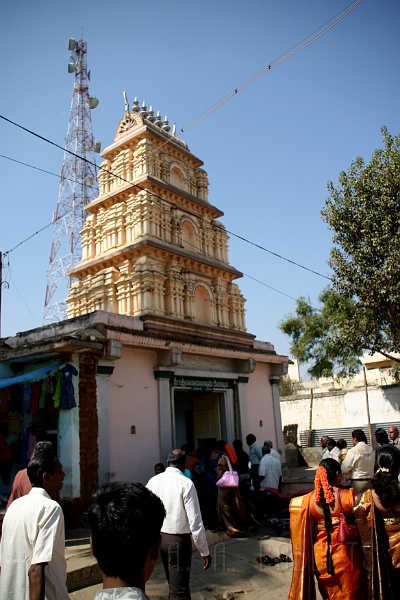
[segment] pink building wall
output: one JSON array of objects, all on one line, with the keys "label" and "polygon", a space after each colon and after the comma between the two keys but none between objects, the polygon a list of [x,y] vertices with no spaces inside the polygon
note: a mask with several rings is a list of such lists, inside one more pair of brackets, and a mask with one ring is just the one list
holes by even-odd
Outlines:
[{"label": "pink building wall", "polygon": [[270,370],[270,366],[266,364],[257,363],[255,370],[250,376],[246,387],[247,417],[248,433],[252,433],[257,437],[257,442],[261,444],[267,439],[271,440],[276,448],[275,422],[271,384],[269,382]]},{"label": "pink building wall", "polygon": [[[159,414],[157,384],[153,372],[153,366],[156,362],[157,353],[152,351],[124,349],[121,359],[117,361],[109,383],[109,429],[110,451],[110,481],[123,480],[139,481],[145,484],[154,473],[152,468],[159,459]],[[137,433],[131,433],[132,425]]]}]

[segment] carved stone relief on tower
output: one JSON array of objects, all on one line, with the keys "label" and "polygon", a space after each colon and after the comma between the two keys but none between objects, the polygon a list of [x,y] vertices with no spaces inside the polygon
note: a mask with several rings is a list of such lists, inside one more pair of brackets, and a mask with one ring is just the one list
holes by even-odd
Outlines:
[{"label": "carved stone relief on tower", "polygon": [[149,121],[147,112],[126,112],[118,127],[114,144],[102,152],[104,160],[98,173],[100,197],[87,207],[89,214],[82,231],[82,260],[71,272],[74,279],[67,301],[69,317],[100,309],[136,316],[152,313],[238,331],[245,331],[244,312],[245,301],[233,279],[242,276],[228,264],[228,236],[222,223],[214,218],[223,214],[208,202],[208,178],[200,160],[190,153],[186,144],[164,129],[158,120]]}]

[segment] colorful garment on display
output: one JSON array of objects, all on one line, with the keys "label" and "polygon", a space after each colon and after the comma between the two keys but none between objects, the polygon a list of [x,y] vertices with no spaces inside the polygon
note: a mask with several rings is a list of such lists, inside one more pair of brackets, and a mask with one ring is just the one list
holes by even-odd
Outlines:
[{"label": "colorful garment on display", "polygon": [[31,395],[30,412],[30,413],[34,415],[38,414],[39,406],[39,401],[41,394],[41,387],[42,389],[41,381],[36,381],[32,383]]},{"label": "colorful garment on display", "polygon": [[74,393],[74,389],[72,379],[72,377],[78,375],[78,371],[73,365],[67,364],[62,370],[63,377],[61,390],[60,401],[60,409],[70,409],[76,407],[76,403]]},{"label": "colorful garment on display", "polygon": [[8,431],[8,435],[15,434],[20,434],[22,430],[23,417],[22,413],[16,412],[9,412],[8,415],[9,420]]},{"label": "colorful garment on display", "polygon": [[3,414],[7,414],[8,409],[8,405],[11,399],[11,396],[9,388],[0,388],[0,413]]},{"label": "colorful garment on display", "polygon": [[30,381],[25,381],[22,385],[22,411],[25,412],[29,412],[30,408],[31,400],[32,385]]},{"label": "colorful garment on display", "polygon": [[60,370],[55,373],[54,377],[55,381],[55,388],[53,398],[54,406],[56,409],[60,408],[61,389],[62,387],[63,378],[63,374],[61,370]]}]

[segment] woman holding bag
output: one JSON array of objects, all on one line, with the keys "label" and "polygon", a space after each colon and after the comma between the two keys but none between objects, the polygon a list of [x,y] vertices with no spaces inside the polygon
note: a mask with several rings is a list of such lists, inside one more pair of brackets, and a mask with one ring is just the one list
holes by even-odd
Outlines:
[{"label": "woman holding bag", "polygon": [[[358,600],[366,597],[365,581],[367,576],[364,571],[361,545],[357,534],[352,510],[354,505],[354,490],[340,489],[341,471],[340,463],[331,458],[322,460],[316,472],[314,483],[315,490],[307,495],[294,498],[290,504],[290,528],[293,556],[293,572],[289,600],[315,600],[316,596],[314,575],[317,579],[320,595],[325,599]],[[345,519],[345,523],[340,524]]]},{"label": "woman holding bag", "polygon": [[237,458],[233,449],[224,441],[220,440],[216,445],[217,451],[222,455],[218,462],[216,480],[216,484],[218,489],[217,510],[218,529],[225,530],[230,537],[243,537],[242,528],[244,520],[244,511],[239,489],[239,476],[237,470]]}]

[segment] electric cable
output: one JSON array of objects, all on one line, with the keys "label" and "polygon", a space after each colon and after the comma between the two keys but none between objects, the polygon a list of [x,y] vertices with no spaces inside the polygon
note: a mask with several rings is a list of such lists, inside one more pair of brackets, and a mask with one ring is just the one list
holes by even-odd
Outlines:
[{"label": "electric cable", "polygon": [[246,81],[232,91],[218,102],[189,123],[189,124],[180,129],[178,133],[180,134],[184,132],[209,116],[234,96],[258,78],[265,73],[299,52],[317,40],[335,26],[354,9],[364,0],[356,0],[354,3],[345,9],[335,17],[329,21],[311,36],[271,63],[262,69]]},{"label": "electric cable", "polygon": [[[179,133],[183,133],[206,118],[231,98],[242,90],[266,72],[277,66],[292,56],[296,54],[308,46],[321,37],[336,25],[364,0],[356,0],[355,2],[333,18],[308,38],[274,61],[236,88],[221,100],[188,124],[179,130]],[[268,253],[326,279],[331,280],[331,278],[292,260],[286,258],[226,229],[224,231]],[[40,135],[0,115],[1,118],[14,125],[46,142],[84,161],[98,169],[103,169],[95,163],[68,150]],[[147,192],[159,198],[164,202],[169,202],[148,190]],[[8,252],[10,252],[32,237],[31,236],[25,240]],[[118,176],[107,170],[108,173],[125,181],[122,177]],[[33,168],[51,174],[51,173],[36,167],[29,165]],[[145,190],[139,186],[132,184],[142,190]],[[167,144],[171,140],[167,140],[163,145]],[[32,235],[35,235],[43,230],[42,229]],[[194,216],[201,219],[199,215]],[[9,158],[2,155],[3,158]],[[14,162],[20,162],[15,159]],[[44,229],[50,226],[48,224]]]},{"label": "electric cable", "polygon": [[[299,263],[291,259],[287,258],[241,236],[212,221],[214,227],[235,237],[268,253],[280,259],[330,281],[331,278]],[[94,166],[100,170],[103,170],[110,175],[140,190],[145,192],[166,204],[168,204],[173,208],[183,210],[178,205],[146,188],[141,187],[139,184],[129,181],[120,175],[114,173],[108,169],[101,167],[85,158],[79,156],[71,151],[66,151],[75,157],[83,160]],[[63,148],[57,144],[30,130],[8,119],[2,115],[0,115],[1,118],[31,134],[63,150]],[[185,207],[185,212],[199,220],[209,223],[207,219]],[[21,244],[33,237],[31,236],[25,240],[8,252],[12,251]],[[110,198],[113,196],[105,192],[104,195]],[[33,235],[35,235],[43,230],[40,230]],[[50,227],[47,224],[44,228]],[[64,215],[58,218],[66,217]]]}]

